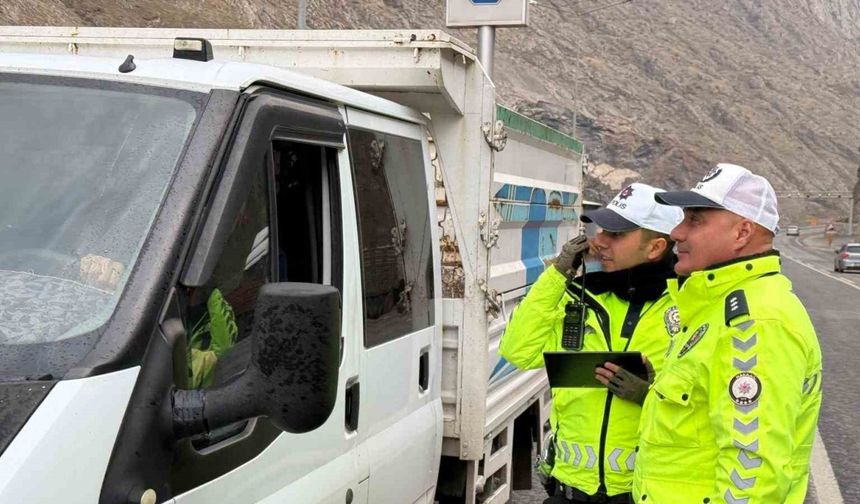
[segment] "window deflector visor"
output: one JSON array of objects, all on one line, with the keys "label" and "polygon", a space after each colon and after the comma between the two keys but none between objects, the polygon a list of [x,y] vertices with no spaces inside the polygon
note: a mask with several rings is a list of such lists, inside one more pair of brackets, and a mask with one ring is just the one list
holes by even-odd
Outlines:
[{"label": "window deflector visor", "polygon": [[308,144],[342,147],[345,130],[344,122],[337,108],[328,104],[307,98],[286,95],[261,89],[248,103],[245,117],[257,119],[243,122],[236,135],[218,188],[209,205],[210,209],[192,256],[182,277],[182,284],[188,287],[200,287],[206,284],[222,251],[228,233],[226,227],[233,222],[246,193],[247,177],[240,175],[261,160],[246,156],[246,152],[265,152],[272,138],[287,139]]}]

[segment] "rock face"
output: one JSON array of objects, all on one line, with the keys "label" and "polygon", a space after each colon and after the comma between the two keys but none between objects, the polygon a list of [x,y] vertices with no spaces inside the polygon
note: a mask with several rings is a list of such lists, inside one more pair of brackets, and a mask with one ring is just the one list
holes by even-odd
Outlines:
[{"label": "rock face", "polygon": [[[719,160],[741,164],[769,177],[777,190],[854,190],[859,160],[857,123],[860,112],[860,0],[686,0],[682,2],[638,0],[589,14],[581,13],[602,4],[591,0],[537,0],[531,7],[529,28],[497,30],[496,80],[502,103],[586,141],[593,166],[608,165],[615,177],[627,170],[640,180],[672,189],[687,187]],[[189,27],[295,28],[297,0],[3,0],[0,4],[0,24]],[[439,28],[444,26],[444,2],[440,0],[308,0],[309,28]],[[840,216],[848,210],[845,204],[788,200],[783,202],[784,223],[810,214]],[[610,197],[612,189],[591,175],[591,199]],[[450,30],[475,47],[475,30]]]}]

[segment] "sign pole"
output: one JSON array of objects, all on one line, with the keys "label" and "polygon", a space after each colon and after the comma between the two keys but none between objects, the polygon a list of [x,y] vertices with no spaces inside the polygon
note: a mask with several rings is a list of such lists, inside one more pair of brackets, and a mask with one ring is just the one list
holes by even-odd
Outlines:
[{"label": "sign pole", "polygon": [[496,27],[523,27],[528,25],[528,8],[530,0],[446,0],[446,26],[459,28],[472,27],[477,27],[478,33],[478,48],[477,53],[478,59],[488,77],[492,80],[494,72],[494,59]]},{"label": "sign pole", "polygon": [[480,26],[478,29],[478,59],[484,68],[488,76],[492,79],[493,75],[494,45],[495,45],[495,26]]},{"label": "sign pole", "polygon": [[307,0],[299,0],[298,5],[298,14],[297,27],[299,30],[303,30],[307,29],[306,19],[307,9]]}]

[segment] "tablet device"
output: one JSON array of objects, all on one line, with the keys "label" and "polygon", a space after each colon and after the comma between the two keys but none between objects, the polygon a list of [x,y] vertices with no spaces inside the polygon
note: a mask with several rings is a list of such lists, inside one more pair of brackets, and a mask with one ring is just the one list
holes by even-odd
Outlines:
[{"label": "tablet device", "polygon": [[647,370],[642,360],[642,352],[597,352],[591,351],[563,352],[544,352],[544,360],[550,386],[554,388],[572,388],[576,387],[595,388],[604,388],[602,384],[595,379],[595,368],[607,362],[611,362],[647,381]]}]

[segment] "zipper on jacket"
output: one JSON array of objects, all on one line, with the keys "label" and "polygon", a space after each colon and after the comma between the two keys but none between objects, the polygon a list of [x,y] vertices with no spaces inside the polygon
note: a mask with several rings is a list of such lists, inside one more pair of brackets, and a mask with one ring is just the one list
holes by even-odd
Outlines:
[{"label": "zipper on jacket", "polygon": [[613,394],[607,389],[607,395],[604,408],[604,413],[600,437],[598,458],[599,456],[599,483],[598,492],[606,493],[607,491],[605,483],[605,449],[606,439],[608,432],[608,426],[609,418],[613,396]]},{"label": "zipper on jacket", "polygon": [[[608,426],[613,395],[607,388],[598,451],[598,463],[599,483],[598,492],[607,493],[605,481],[605,446],[608,433]],[[601,324],[607,344],[608,351],[612,351],[611,336],[608,312],[597,301],[592,299],[593,304],[598,305],[605,317],[605,324]],[[629,341],[632,340],[632,335]]]}]

